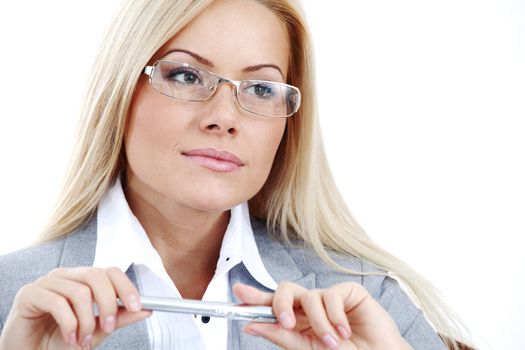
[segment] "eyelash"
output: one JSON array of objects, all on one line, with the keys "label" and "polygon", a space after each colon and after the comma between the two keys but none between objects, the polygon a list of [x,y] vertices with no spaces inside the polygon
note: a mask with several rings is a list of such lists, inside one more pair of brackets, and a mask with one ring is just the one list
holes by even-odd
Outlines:
[{"label": "eyelash", "polygon": [[199,82],[201,80],[200,76],[197,71],[194,70],[190,68],[182,67],[169,71],[167,74],[165,74],[164,78],[167,79],[174,81],[178,81],[175,77],[181,74],[193,74]]}]

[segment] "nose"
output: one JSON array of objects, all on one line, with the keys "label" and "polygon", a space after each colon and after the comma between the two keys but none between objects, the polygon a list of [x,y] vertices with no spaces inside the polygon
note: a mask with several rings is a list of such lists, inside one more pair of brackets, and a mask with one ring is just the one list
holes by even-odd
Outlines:
[{"label": "nose", "polygon": [[236,136],[239,131],[239,119],[241,113],[235,97],[235,86],[227,81],[221,81],[216,90],[209,100],[205,102],[206,108],[202,110],[203,115],[199,122],[199,126],[202,131],[218,135],[223,135]]}]

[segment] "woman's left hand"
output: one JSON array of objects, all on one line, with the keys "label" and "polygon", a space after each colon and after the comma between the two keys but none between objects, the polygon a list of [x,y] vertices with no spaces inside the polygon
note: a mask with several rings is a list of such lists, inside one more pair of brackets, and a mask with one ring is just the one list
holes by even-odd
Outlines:
[{"label": "woman's left hand", "polygon": [[246,333],[256,336],[261,336],[281,347],[287,349],[368,349],[411,349],[410,345],[404,341],[391,317],[368,293],[364,287],[359,284],[350,282],[338,284],[326,289],[320,289],[308,290],[301,286],[290,282],[281,282],[274,294],[262,292],[252,287],[241,284],[234,285],[233,291],[243,303],[254,305],[271,305],[279,322],[275,324],[263,323],[250,323],[243,328]]}]

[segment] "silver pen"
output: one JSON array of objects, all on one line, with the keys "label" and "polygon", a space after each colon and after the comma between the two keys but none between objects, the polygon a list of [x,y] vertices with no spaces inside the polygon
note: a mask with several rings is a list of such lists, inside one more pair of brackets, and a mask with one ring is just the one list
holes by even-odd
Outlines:
[{"label": "silver pen", "polygon": [[[184,299],[161,297],[141,296],[140,299],[142,305],[142,309],[146,310],[181,313],[199,315],[214,317],[221,317],[236,320],[240,320],[256,322],[276,323],[277,320],[270,306],[247,306],[240,304]],[[119,306],[125,306],[120,299],[116,299]]]}]

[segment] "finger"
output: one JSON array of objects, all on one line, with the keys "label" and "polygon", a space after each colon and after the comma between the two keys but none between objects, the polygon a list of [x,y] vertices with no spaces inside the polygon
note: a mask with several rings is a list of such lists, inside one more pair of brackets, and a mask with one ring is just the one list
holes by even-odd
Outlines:
[{"label": "finger", "polygon": [[242,303],[246,304],[255,305],[271,305],[273,298],[273,293],[269,293],[263,292],[259,290],[254,287],[239,283],[235,283],[232,288],[234,294],[240,299]]},{"label": "finger", "polygon": [[136,312],[135,311],[131,312],[125,309],[119,309],[117,315],[117,329],[139,321],[151,316],[152,315],[152,311],[147,310],[143,310]]},{"label": "finger", "polygon": [[142,308],[140,301],[139,292],[135,286],[124,272],[122,272],[119,268],[114,267],[107,269],[107,273],[116,291],[119,298],[123,301],[125,306],[128,311],[133,312],[139,312]]},{"label": "finger", "polygon": [[36,284],[43,288],[63,297],[72,307],[78,323],[77,329],[79,344],[83,346],[89,345],[96,327],[96,321],[93,309],[93,301],[90,287],[84,284],[69,280],[47,276],[36,281]]},{"label": "finger", "polygon": [[86,278],[87,283],[91,286],[94,297],[99,313],[99,318],[100,328],[104,330],[107,334],[111,333],[116,327],[116,316],[118,307],[116,302],[117,294],[113,284],[105,270],[96,268],[90,270]]},{"label": "finger", "polygon": [[[135,311],[129,311],[123,308],[119,308],[117,312],[117,320],[116,329],[118,329],[142,320],[152,315],[152,311],[142,310],[137,312]],[[107,336],[107,333],[99,329],[94,335],[92,344],[94,347],[101,343]]]},{"label": "finger", "polygon": [[87,276],[87,280],[90,285],[98,287],[93,290],[95,297],[95,301],[99,309],[100,326],[108,334],[112,332],[117,326],[117,311],[118,307],[115,298],[119,297],[124,303],[128,311],[136,312],[141,310],[138,291],[126,275],[119,268],[113,267],[106,269],[91,269]]},{"label": "finger", "polygon": [[339,286],[335,286],[326,290],[322,293],[322,299],[326,312],[328,319],[332,325],[336,328],[340,336],[344,339],[349,339],[351,335],[351,330],[345,310],[344,299],[346,295],[346,290],[342,290]]},{"label": "finger", "polygon": [[30,318],[37,318],[49,313],[58,326],[65,343],[71,345],[77,344],[77,331],[78,321],[69,303],[64,297],[38,285],[34,282],[21,288],[17,295],[14,303],[25,307],[19,311],[21,317]]},{"label": "finger", "polygon": [[320,340],[330,349],[336,349],[339,345],[339,338],[336,333],[334,328],[328,319],[322,299],[322,292],[319,290],[310,290],[301,296],[301,303],[303,310],[309,321],[313,331]]},{"label": "finger", "polygon": [[282,348],[287,349],[304,349],[311,348],[309,340],[298,332],[284,328],[278,324],[250,323],[244,327],[244,332],[254,336],[261,336]]},{"label": "finger", "polygon": [[101,326],[108,334],[116,327],[116,317],[117,305],[116,300],[117,296],[123,301],[128,311],[136,312],[141,310],[139,294],[136,288],[126,275],[119,269],[115,267],[104,270],[90,267],[81,267],[69,269],[58,269],[53,272],[62,277],[71,279],[79,282],[84,283],[97,288],[92,288],[99,311]]},{"label": "finger", "polygon": [[94,300],[97,306],[99,314],[99,320],[100,328],[109,335],[116,327],[116,316],[118,307],[116,301],[117,295],[114,286],[105,269],[94,268],[89,270],[89,271],[85,277],[85,279],[91,288],[94,296]]},{"label": "finger", "polygon": [[137,311],[141,309],[137,290],[127,276],[117,268],[103,269],[87,267],[77,267],[79,268],[61,269],[54,270],[51,274],[89,285],[92,291],[99,313],[100,326],[106,333],[110,333],[115,329],[117,320],[116,321],[117,306],[116,299],[118,295],[121,298],[130,311]]},{"label": "finger", "polygon": [[368,321],[373,322],[376,316],[375,312],[379,311],[378,305],[369,294],[367,290],[361,284],[350,282],[335,285],[333,288],[340,291],[339,292],[343,297],[344,309],[351,324],[353,319],[355,319],[361,322]]},{"label": "finger", "polygon": [[283,327],[287,329],[292,329],[296,326],[296,321],[294,313],[294,307],[300,306],[300,298],[308,291],[303,287],[291,282],[281,282],[278,286],[273,298],[272,306],[274,313]]},{"label": "finger", "polygon": [[117,296],[113,285],[105,270],[98,268],[83,268],[61,269],[57,275],[66,279],[87,285],[90,289],[93,296],[93,300],[97,306],[100,326],[105,332],[109,334],[115,329],[116,323],[117,304],[116,301]]}]

